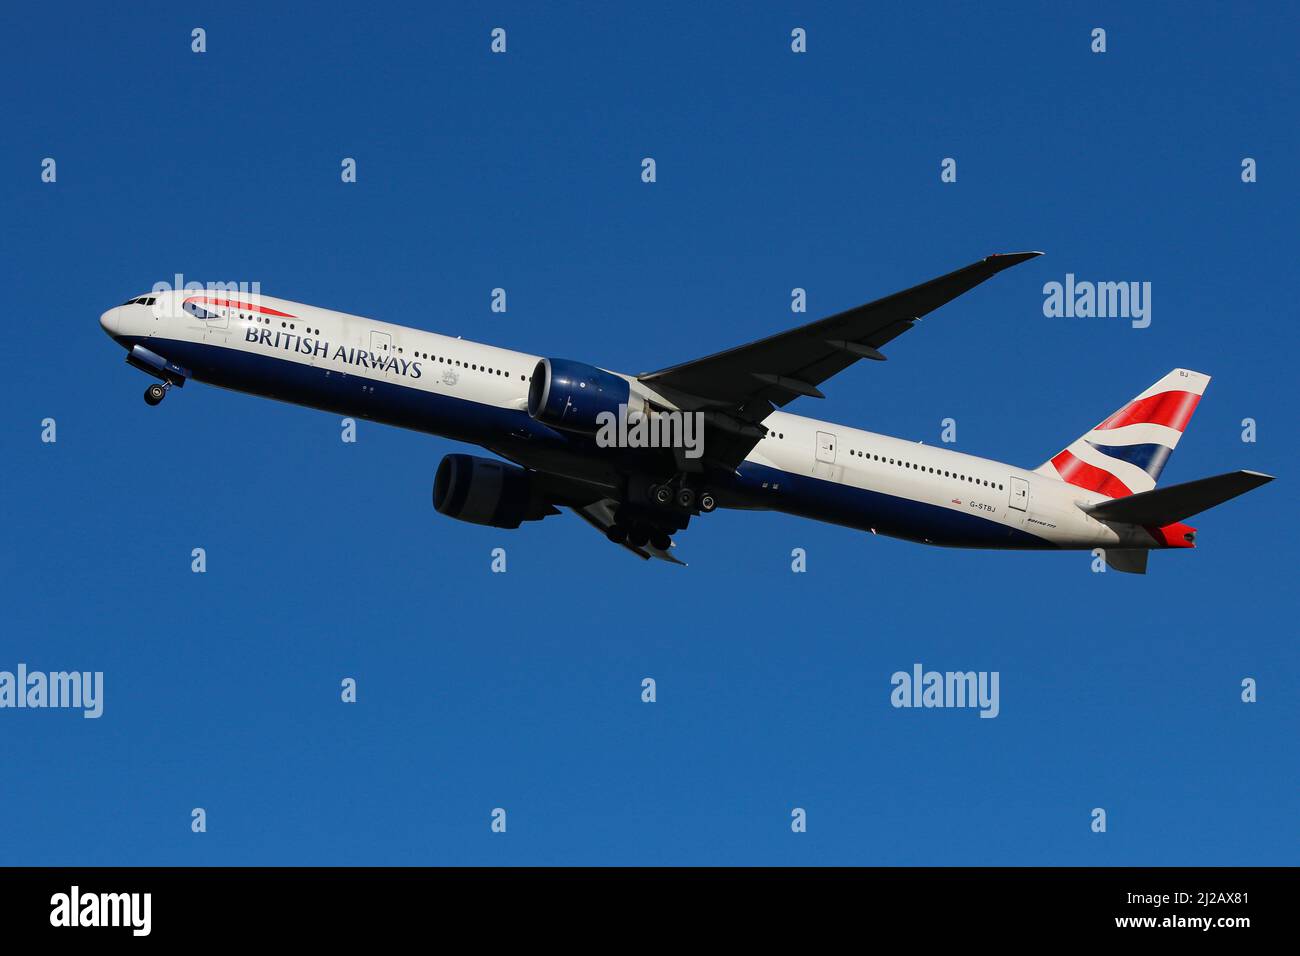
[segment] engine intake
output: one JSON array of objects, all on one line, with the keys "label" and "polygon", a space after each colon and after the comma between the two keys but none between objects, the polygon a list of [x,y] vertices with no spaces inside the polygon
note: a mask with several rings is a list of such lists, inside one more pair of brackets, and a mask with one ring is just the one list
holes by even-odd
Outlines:
[{"label": "engine intake", "polygon": [[434,507],[440,514],[471,523],[509,529],[518,528],[523,521],[540,519],[559,512],[536,494],[532,474],[519,466],[469,455],[453,454],[443,458],[436,472],[432,494]]},{"label": "engine intake", "polygon": [[627,407],[627,414],[644,411],[644,398],[633,391],[628,380],[599,368],[572,360],[543,358],[535,367],[529,388],[527,410],[533,419],[552,427],[588,434],[595,434],[600,428],[598,417],[607,411],[617,417],[621,406]]}]

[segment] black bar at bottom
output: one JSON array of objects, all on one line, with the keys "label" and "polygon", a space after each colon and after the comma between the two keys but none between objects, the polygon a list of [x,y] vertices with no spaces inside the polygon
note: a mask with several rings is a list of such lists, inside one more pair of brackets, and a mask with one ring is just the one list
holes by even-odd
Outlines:
[{"label": "black bar at bottom", "polygon": [[337,942],[471,928],[485,941],[513,937],[534,943],[559,932],[569,939],[617,940],[624,934],[650,941],[714,936],[733,942],[847,932],[857,939],[888,932],[967,940],[1082,935],[1201,937],[1227,941],[1260,931],[1277,934],[1290,923],[1295,870],[1283,868],[1181,868],[635,869],[535,868],[507,869],[390,868],[0,868],[0,920],[6,940],[35,935],[93,943],[113,937],[205,942],[286,937]]}]

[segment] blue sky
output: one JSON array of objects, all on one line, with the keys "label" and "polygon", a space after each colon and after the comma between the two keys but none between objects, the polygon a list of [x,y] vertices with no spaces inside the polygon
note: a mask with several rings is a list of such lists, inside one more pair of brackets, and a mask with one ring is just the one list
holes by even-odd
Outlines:
[{"label": "blue sky", "polygon": [[[460,5],[47,5],[4,11],[6,131],[0,157],[11,330],[3,430],[8,498],[0,668],[103,670],[104,716],[1,710],[0,863],[31,864],[1294,864],[1298,784],[1293,502],[1295,427],[1296,20],[1268,4],[1228,16],[1215,5],[938,5],[896,10],[851,4]],[[1033,467],[1177,365],[1215,377],[1163,481],[1252,467],[1282,480],[1201,517],[1197,552],[1153,555],[1147,577],[1091,573],[1089,556],[934,550],[772,514],[714,513],[679,537],[687,569],[637,562],[568,514],[509,533],[455,522],[432,512],[429,485],[449,441],[363,423],[356,444],[342,444],[336,417],[197,385],[146,408],[144,384],[96,324],[101,311],[178,274],[201,281],[259,281],[264,293],[632,373],[660,368],[876,298],[997,251],[1046,250],[941,311],[889,348],[891,361],[854,367],[790,410],[932,443],[952,416],[962,450]],[[890,675],[913,665],[1000,672],[1001,715],[892,709]],[[1070,272],[1083,279],[1152,282],[1152,324],[1043,317],[1042,286]],[[789,313],[794,286],[808,289],[809,315]],[[487,51],[494,26],[507,29],[507,55]],[[490,550],[506,547],[509,572],[490,574]],[[339,702],[341,678],[359,681],[359,702]],[[1258,680],[1259,703],[1239,702],[1242,678]],[[342,157],[358,160],[358,183],[340,183]],[[508,314],[488,310],[495,286],[508,289]],[[507,808],[507,834],[489,832],[492,808]],[[795,26],[808,29],[808,54],[789,51]],[[1108,833],[1090,832],[1091,808],[1107,809]],[[191,808],[206,808],[208,833],[190,832]],[[791,808],[807,809],[808,833],[791,833]],[[193,27],[207,29],[208,53],[189,51]],[[1258,160],[1258,183],[1241,182],[1242,157]],[[957,159],[957,183],[940,183],[942,158]],[[190,573],[193,547],[207,550],[207,574]],[[658,182],[639,181],[644,156],[656,158]],[[807,549],[808,573],[790,572],[794,547]],[[1095,26],[1107,29],[1107,53],[1089,52]],[[40,182],[42,158],[57,160],[57,183]],[[658,702],[640,702],[645,676],[657,680]],[[57,420],[57,443],[40,442],[44,418]],[[1241,441],[1242,419],[1257,420],[1258,442]]]}]

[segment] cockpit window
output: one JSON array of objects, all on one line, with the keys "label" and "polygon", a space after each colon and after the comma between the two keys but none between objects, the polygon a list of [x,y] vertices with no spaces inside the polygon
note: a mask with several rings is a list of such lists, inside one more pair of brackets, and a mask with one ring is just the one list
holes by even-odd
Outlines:
[{"label": "cockpit window", "polygon": [[157,300],[156,296],[152,297],[137,297],[127,301],[122,305],[142,304],[140,305],[150,306],[154,305]]}]

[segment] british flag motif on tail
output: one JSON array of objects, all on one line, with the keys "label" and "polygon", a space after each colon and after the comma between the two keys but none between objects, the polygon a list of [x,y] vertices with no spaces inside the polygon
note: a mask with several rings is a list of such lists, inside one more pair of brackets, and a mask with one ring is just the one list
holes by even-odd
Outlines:
[{"label": "british flag motif on tail", "polygon": [[1122,497],[1154,489],[1166,461],[1176,446],[1210,380],[1210,375],[1184,369],[1175,369],[1035,470],[1039,473],[1112,498]]}]

